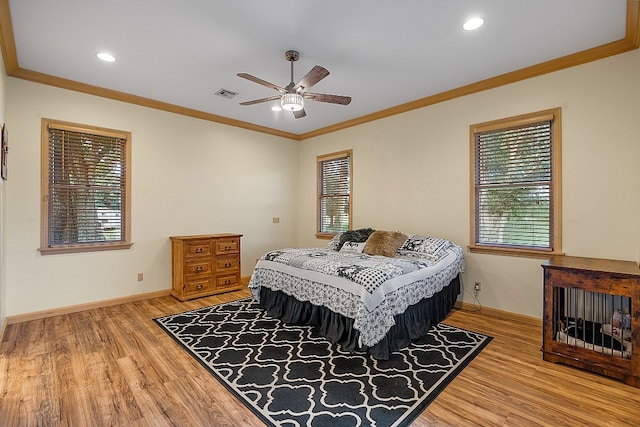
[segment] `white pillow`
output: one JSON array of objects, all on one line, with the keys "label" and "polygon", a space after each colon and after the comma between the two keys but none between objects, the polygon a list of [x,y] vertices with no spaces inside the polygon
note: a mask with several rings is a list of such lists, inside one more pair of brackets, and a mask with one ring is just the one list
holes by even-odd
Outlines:
[{"label": "white pillow", "polygon": [[362,243],[354,242],[345,242],[339,252],[341,252],[362,253],[364,249],[365,248],[366,242],[360,242]]},{"label": "white pillow", "polygon": [[331,240],[328,244],[328,249],[330,250],[337,251],[339,246],[340,240],[342,233],[337,233]]}]

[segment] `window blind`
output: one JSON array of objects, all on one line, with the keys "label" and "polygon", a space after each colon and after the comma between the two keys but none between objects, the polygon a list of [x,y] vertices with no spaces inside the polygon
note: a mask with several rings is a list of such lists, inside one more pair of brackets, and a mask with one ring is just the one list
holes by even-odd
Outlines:
[{"label": "window blind", "polygon": [[552,153],[553,119],[549,119],[505,129],[492,130],[475,133],[476,154],[475,159],[476,243],[480,244],[538,249],[552,249],[553,235]]},{"label": "window blind", "polygon": [[338,157],[323,159],[319,159],[318,164],[318,231],[321,233],[336,233],[347,230],[350,226],[351,172],[351,161],[350,154],[344,154]]},{"label": "window blind", "polygon": [[91,244],[108,241],[125,241],[126,179],[126,139],[114,136],[48,127],[48,247],[64,245]]}]

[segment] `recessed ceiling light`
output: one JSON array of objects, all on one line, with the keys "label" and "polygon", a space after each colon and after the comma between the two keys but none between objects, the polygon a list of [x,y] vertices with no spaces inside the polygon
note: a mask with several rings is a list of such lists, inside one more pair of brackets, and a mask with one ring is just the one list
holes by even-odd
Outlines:
[{"label": "recessed ceiling light", "polygon": [[105,52],[100,52],[96,54],[97,57],[103,61],[108,62],[115,62],[116,60],[116,58],[110,54]]},{"label": "recessed ceiling light", "polygon": [[484,23],[485,22],[483,18],[478,17],[474,17],[466,21],[463,25],[463,29],[469,31],[475,30],[481,27]]}]

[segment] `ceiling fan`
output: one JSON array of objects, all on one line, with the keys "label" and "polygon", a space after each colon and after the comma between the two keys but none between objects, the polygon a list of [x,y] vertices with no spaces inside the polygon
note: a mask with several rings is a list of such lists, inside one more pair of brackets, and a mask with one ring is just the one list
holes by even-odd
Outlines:
[{"label": "ceiling fan", "polygon": [[292,111],[295,118],[301,118],[307,116],[304,107],[304,99],[315,101],[344,105],[348,105],[351,101],[351,97],[345,96],[307,92],[308,89],[330,74],[328,70],[323,67],[317,65],[312,68],[298,83],[294,83],[293,63],[299,59],[299,52],[294,50],[288,50],[285,54],[285,59],[291,63],[291,82],[284,88],[271,83],[246,73],[238,73],[237,76],[276,90],[281,94],[268,97],[240,103],[240,105],[251,105],[280,99],[281,103],[281,107],[285,110]]}]

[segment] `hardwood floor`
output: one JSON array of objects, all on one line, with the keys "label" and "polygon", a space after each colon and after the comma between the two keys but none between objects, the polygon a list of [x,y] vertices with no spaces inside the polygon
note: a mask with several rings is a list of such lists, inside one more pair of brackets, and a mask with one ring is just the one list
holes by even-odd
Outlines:
[{"label": "hardwood floor", "polygon": [[[248,290],[183,302],[168,296],[9,325],[0,348],[0,426],[263,426],[262,422],[243,405],[153,322],[153,318],[249,296]],[[640,425],[640,391],[621,382],[565,366],[541,361],[541,327],[496,318],[468,311],[454,310],[445,323],[494,336],[493,340],[414,422],[413,426],[562,426]]]}]

